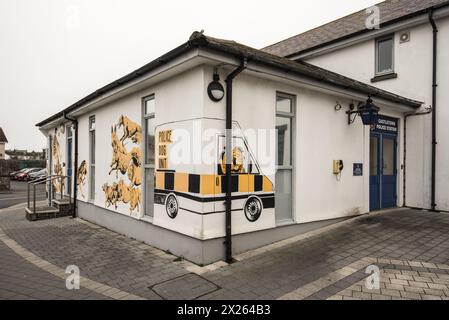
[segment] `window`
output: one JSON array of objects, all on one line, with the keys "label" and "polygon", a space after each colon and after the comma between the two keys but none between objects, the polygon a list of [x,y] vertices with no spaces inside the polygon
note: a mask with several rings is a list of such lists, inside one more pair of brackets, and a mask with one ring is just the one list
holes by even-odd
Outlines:
[{"label": "window", "polygon": [[73,160],[72,162],[73,156],[73,138],[72,125],[68,125],[67,127],[66,125],[66,149],[67,157],[66,155],[67,163],[67,194],[71,195],[72,190],[72,186],[73,164]]},{"label": "window", "polygon": [[154,205],[154,179],[155,157],[155,97],[153,95],[143,99],[143,124],[145,136],[144,138],[145,148],[145,156],[144,171],[145,177],[144,181],[145,199],[144,216],[153,217]]},{"label": "window", "polygon": [[293,152],[295,108],[296,100],[294,96],[281,93],[278,93],[276,99],[276,118],[277,140],[276,169],[276,191],[275,195],[276,211],[276,222],[279,223],[291,222],[293,219],[293,162]]},{"label": "window", "polygon": [[392,73],[394,72],[394,35],[390,35],[390,36],[382,38],[376,40],[376,75],[382,75]]},{"label": "window", "polygon": [[89,178],[89,200],[94,202],[95,198],[95,142],[96,144],[95,137],[95,116],[91,116],[89,119],[89,167],[90,171]]}]

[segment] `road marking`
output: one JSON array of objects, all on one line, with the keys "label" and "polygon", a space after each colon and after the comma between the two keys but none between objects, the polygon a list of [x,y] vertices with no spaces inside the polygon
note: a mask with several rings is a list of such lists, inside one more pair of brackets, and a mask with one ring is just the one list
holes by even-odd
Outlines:
[{"label": "road marking", "polygon": [[[14,240],[10,238],[3,232],[2,228],[0,228],[0,240],[18,255],[39,268],[48,272],[66,281],[68,275],[64,270],[53,264],[37,256],[23,247]],[[145,298],[120,290],[84,277],[80,276],[80,286],[110,298],[120,300],[145,300]],[[117,299],[119,295],[120,292],[120,297]]]}]

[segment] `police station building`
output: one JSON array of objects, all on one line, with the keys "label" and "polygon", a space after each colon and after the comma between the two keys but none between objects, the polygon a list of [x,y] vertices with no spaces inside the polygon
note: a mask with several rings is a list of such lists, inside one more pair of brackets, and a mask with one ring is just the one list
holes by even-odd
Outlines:
[{"label": "police station building", "polygon": [[[187,42],[139,69],[109,84],[38,124],[39,129],[48,137],[49,156],[48,165],[53,175],[69,176],[66,183],[53,183],[56,190],[76,199],[76,213],[79,217],[203,265],[222,259],[231,260],[233,255],[346,219],[378,210],[399,207],[404,203],[405,115],[421,112],[422,102],[371,86],[304,62],[298,62],[226,40],[216,39],[195,31]],[[407,171],[407,180],[414,174]]]}]

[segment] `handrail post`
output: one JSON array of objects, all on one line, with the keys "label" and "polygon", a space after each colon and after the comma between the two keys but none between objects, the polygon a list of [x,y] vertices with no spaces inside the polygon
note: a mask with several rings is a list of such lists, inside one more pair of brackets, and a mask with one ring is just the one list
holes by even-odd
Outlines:
[{"label": "handrail post", "polygon": [[30,208],[30,185],[28,182],[27,187],[27,207]]},{"label": "handrail post", "polygon": [[51,206],[53,197],[53,184],[52,179],[50,174],[48,181],[49,185],[49,206]]},{"label": "handrail post", "polygon": [[37,185],[33,184],[33,214],[37,213],[36,212],[36,186]]}]

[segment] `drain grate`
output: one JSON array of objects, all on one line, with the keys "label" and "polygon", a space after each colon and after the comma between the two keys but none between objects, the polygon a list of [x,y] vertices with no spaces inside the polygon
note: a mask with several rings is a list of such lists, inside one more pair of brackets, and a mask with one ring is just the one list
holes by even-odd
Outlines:
[{"label": "drain grate", "polygon": [[148,287],[157,294],[164,299],[169,300],[191,300],[196,299],[205,295],[216,291],[220,289],[220,287],[208,280],[196,274],[191,273]]}]

